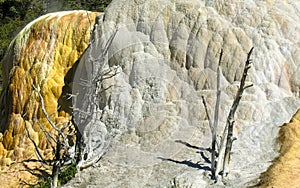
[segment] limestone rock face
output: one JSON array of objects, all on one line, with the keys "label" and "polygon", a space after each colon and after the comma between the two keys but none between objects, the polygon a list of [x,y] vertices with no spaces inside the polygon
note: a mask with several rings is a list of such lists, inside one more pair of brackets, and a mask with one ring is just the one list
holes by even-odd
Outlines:
[{"label": "limestone rock face", "polygon": [[[157,0],[153,1],[137,0],[115,0],[104,13],[97,18],[90,45],[80,62],[74,78],[73,94],[78,94],[73,104],[79,110],[75,118],[82,132],[86,135],[87,159],[106,153],[99,162],[99,167],[82,172],[69,186],[122,187],[166,187],[174,177],[184,186],[201,187],[209,186],[209,163],[205,160],[210,154],[204,149],[210,146],[210,133],[200,96],[205,96],[212,112],[215,103],[216,71],[220,52],[223,48],[224,54],[221,64],[222,73],[221,84],[221,114],[219,118],[219,134],[224,124],[242,74],[244,64],[248,52],[253,45],[254,49],[252,57],[253,63],[247,82],[255,86],[246,90],[236,115],[236,124],[234,133],[238,140],[234,143],[231,164],[231,171],[227,186],[242,187],[255,184],[260,173],[266,170],[270,163],[277,155],[276,139],[279,126],[288,121],[300,106],[299,95],[300,79],[299,75],[300,69],[300,20],[299,13],[300,5],[298,1],[229,1]],[[98,135],[91,138],[87,135]],[[79,80],[85,80],[84,84]]]},{"label": "limestone rock face", "polygon": [[[48,124],[41,112],[38,98],[32,90],[32,84],[38,86],[45,99],[47,111],[58,124],[69,120],[71,101],[64,98],[64,93],[73,92],[74,121],[79,127],[84,139],[84,159],[80,165],[88,164],[102,158],[94,167],[82,171],[66,187],[171,187],[174,177],[182,187],[210,187],[209,160],[210,132],[201,97],[205,96],[212,114],[216,98],[216,71],[220,52],[223,48],[224,55],[221,64],[221,106],[218,133],[220,134],[240,80],[248,51],[254,46],[252,58],[253,64],[246,83],[255,85],[246,90],[236,114],[236,121],[234,135],[237,139],[233,146],[230,167],[231,171],[225,187],[244,187],[257,184],[261,173],[269,167],[271,162],[278,154],[278,146],[275,141],[278,134],[279,127],[290,119],[300,106],[299,94],[300,80],[300,18],[299,14],[300,6],[299,1],[240,1],[152,0],[114,0],[104,14],[98,16],[94,25],[92,23],[97,13],[89,13],[89,20],[86,12],[72,12],[56,13],[44,16],[33,22],[24,29],[11,45],[3,66],[4,84],[4,91],[1,98],[1,114],[0,159],[1,165],[8,165],[35,156],[25,133],[25,124],[30,134],[46,155],[48,146],[32,120],[37,117],[41,123]],[[280,152],[289,159],[294,157],[292,142],[283,142],[290,136],[298,133],[284,126],[279,133],[282,144]],[[276,169],[280,168],[281,161],[290,161],[279,159]],[[92,27],[91,23],[94,27],[91,39],[88,38]],[[1,181],[10,175],[0,177]],[[292,123],[297,121],[297,114]]]},{"label": "limestone rock face", "polygon": [[49,146],[45,140],[44,135],[35,123],[36,119],[48,128],[46,119],[41,110],[41,105],[37,94],[33,90],[32,84],[38,87],[44,99],[46,110],[57,124],[70,120],[70,103],[65,96],[70,91],[72,67],[76,66],[76,62],[81,56],[89,44],[91,30],[93,29],[95,18],[98,13],[83,11],[70,11],[47,14],[35,20],[29,24],[19,33],[11,44],[3,61],[3,92],[1,98],[1,124],[0,129],[2,133],[0,143],[0,164],[3,168],[7,165],[27,159],[36,157],[31,143],[27,136],[24,125],[28,127],[29,133],[36,142],[41,150],[47,154],[47,150]]}]

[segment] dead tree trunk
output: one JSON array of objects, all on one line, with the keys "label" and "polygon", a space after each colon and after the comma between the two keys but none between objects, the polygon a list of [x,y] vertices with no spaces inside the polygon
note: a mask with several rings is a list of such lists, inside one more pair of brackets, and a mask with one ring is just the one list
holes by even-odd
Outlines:
[{"label": "dead tree trunk", "polygon": [[225,155],[223,165],[223,177],[228,175],[229,171],[229,168],[228,168],[230,160],[230,154],[232,146],[232,144],[235,139],[233,136],[234,118],[234,116],[240,101],[242,97],[242,95],[245,89],[246,89],[253,86],[253,84],[246,86],[245,87],[245,83],[248,73],[248,71],[251,67],[251,62],[250,57],[252,53],[253,49],[253,47],[252,47],[247,56],[247,59],[245,64],[243,73],[242,77],[238,91],[234,100],[228,116],[227,119],[226,123],[228,128],[226,143]]},{"label": "dead tree trunk", "polygon": [[211,179],[216,180],[217,178],[216,168],[217,164],[216,157],[216,146],[218,145],[217,140],[217,136],[216,132],[218,125],[218,120],[220,104],[220,98],[221,94],[220,85],[220,78],[221,70],[220,65],[222,60],[223,50],[222,50],[220,54],[219,63],[217,70],[217,98],[215,106],[214,118],[214,122],[212,122],[210,117],[206,101],[203,95],[202,97],[202,101],[204,105],[209,123],[211,131],[212,138],[211,147],[211,170],[212,174],[211,175]]},{"label": "dead tree trunk", "polygon": [[218,67],[217,70],[217,98],[215,106],[214,119],[214,126],[213,124],[214,130],[213,134],[212,147],[212,160],[214,161],[212,165],[213,165],[213,172],[212,170],[213,176],[211,176],[215,179],[217,179],[218,174],[216,174],[216,161],[215,163],[216,153],[217,137],[216,132],[218,125],[219,112],[220,104],[221,91],[220,87],[220,81],[221,67],[220,67],[222,59],[223,51],[224,50],[221,50]]},{"label": "dead tree trunk", "polygon": [[51,186],[52,188],[56,188],[58,185],[58,179],[59,171],[62,166],[61,161],[61,153],[62,147],[60,139],[60,137],[58,134],[56,137],[56,145],[55,156],[52,168],[52,182]]},{"label": "dead tree trunk", "polygon": [[45,159],[43,155],[41,154],[37,144],[30,136],[29,131],[25,123],[25,128],[27,132],[29,138],[33,144],[38,158],[37,162],[40,162],[46,169],[45,171],[49,170],[52,174],[46,173],[51,179],[51,187],[56,188],[58,185],[58,179],[59,173],[62,167],[69,163],[73,160],[72,153],[69,152],[72,146],[69,145],[68,136],[72,136],[75,134],[66,131],[73,123],[67,122],[61,127],[54,123],[54,122],[50,117],[46,110],[44,100],[38,88],[34,85],[32,85],[35,92],[36,91],[40,100],[41,106],[42,111],[44,115],[54,131],[52,134],[50,130],[46,130],[43,125],[39,122],[38,118],[36,116],[36,122],[44,134],[48,143],[52,149],[53,159]]},{"label": "dead tree trunk", "polygon": [[212,179],[216,179],[215,176],[215,160],[216,156],[215,151],[216,131],[214,128],[213,123],[211,120],[208,109],[206,101],[203,95],[202,97],[202,101],[204,105],[206,112],[207,117],[209,122],[210,130],[211,128],[212,141],[211,158],[211,173],[212,171],[211,177]]},{"label": "dead tree trunk", "polygon": [[[248,70],[250,69],[251,62],[250,58],[253,48],[252,48],[248,54],[241,81],[239,88],[234,100],[227,119],[221,138],[220,144],[218,144],[216,131],[218,126],[219,113],[221,92],[220,87],[220,81],[221,69],[220,65],[222,60],[223,51],[221,51],[217,73],[217,97],[215,106],[214,119],[213,123],[210,117],[208,107],[204,96],[202,96],[202,100],[206,113],[211,131],[212,136],[211,155],[211,173],[212,171],[211,178],[214,180],[218,181],[218,176],[222,168],[223,172],[222,177],[226,176],[229,172],[228,168],[230,159],[230,154],[233,142],[236,138],[233,137],[234,115],[236,111],[242,96],[244,90],[254,85],[245,86],[245,82],[247,77]],[[218,146],[218,154],[216,151],[216,146]]]}]

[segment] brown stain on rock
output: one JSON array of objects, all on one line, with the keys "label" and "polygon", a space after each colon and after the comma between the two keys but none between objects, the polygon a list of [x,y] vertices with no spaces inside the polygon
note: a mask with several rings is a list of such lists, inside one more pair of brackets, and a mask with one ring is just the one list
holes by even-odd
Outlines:
[{"label": "brown stain on rock", "polygon": [[27,177],[28,173],[22,173],[27,174],[25,178],[16,170],[20,171],[21,167],[19,163],[25,160],[36,158],[33,145],[28,138],[25,126],[29,130],[29,134],[38,145],[44,155],[49,157],[49,144],[46,142],[45,137],[34,121],[37,119],[46,127],[51,131],[51,127],[41,110],[41,106],[38,95],[33,89],[32,84],[36,85],[40,90],[45,102],[46,111],[50,114],[53,121],[59,124],[70,120],[70,114],[63,109],[59,110],[59,102],[65,82],[65,77],[74,64],[81,56],[89,44],[90,34],[94,24],[95,18],[98,13],[83,11],[70,11],[47,14],[30,23],[19,33],[11,44],[3,61],[3,92],[1,96],[0,113],[1,113],[0,126],[0,181],[9,177],[10,182],[18,182],[7,185],[11,188],[20,183],[20,176],[25,180],[33,179]]},{"label": "brown stain on rock", "polygon": [[283,188],[300,187],[300,159],[299,155],[300,147],[300,108],[292,118],[290,122],[283,125],[280,129],[278,137],[278,141],[281,145],[280,150],[280,154],[278,158],[273,161],[273,163],[266,172],[265,172],[260,176],[261,181],[258,186],[262,188],[270,187],[275,188]]}]

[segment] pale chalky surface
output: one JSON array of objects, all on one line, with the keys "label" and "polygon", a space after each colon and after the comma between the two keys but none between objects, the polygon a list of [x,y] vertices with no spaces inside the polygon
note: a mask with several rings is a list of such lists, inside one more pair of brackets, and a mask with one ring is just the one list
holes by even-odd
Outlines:
[{"label": "pale chalky surface", "polygon": [[[79,84],[73,88],[74,93],[81,92],[79,99],[89,98],[93,94],[92,102],[78,102],[74,105],[94,115],[92,119],[87,121],[90,126],[93,122],[94,128],[82,126],[82,131],[87,135],[98,135],[89,139],[87,152],[89,158],[106,153],[96,166],[81,172],[67,187],[84,187],[88,185],[96,187],[167,187],[172,179],[176,178],[182,186],[203,187],[210,187],[208,153],[205,149],[210,146],[210,132],[201,98],[202,94],[206,97],[211,110],[215,106],[216,72],[220,50],[223,49],[224,55],[221,65],[222,70],[221,83],[222,94],[221,112],[219,130],[223,126],[239,83],[248,51],[254,46],[252,58],[253,63],[247,82],[255,86],[246,90],[236,115],[236,124],[234,133],[237,138],[233,146],[230,175],[226,187],[242,187],[256,184],[261,173],[266,170],[278,153],[278,146],[275,141],[280,127],[283,123],[288,122],[300,106],[299,95],[300,30],[299,3],[295,1],[286,2],[282,1],[194,1],[182,0],[176,1],[158,0],[154,1],[132,0],[117,0],[112,2],[105,14],[98,17],[96,23],[90,46],[80,63],[75,77],[92,81],[104,75],[111,68],[119,73],[112,78],[108,79],[90,89]],[[77,121],[81,121],[83,116],[79,116]],[[108,54],[102,54],[106,49]],[[192,147],[183,143],[189,143]]]}]

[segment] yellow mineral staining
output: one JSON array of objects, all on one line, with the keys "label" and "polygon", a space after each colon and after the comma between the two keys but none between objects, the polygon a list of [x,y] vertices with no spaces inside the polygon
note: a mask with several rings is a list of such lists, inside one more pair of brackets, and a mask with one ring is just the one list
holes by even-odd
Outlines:
[{"label": "yellow mineral staining", "polygon": [[[46,110],[51,116],[53,121],[59,124],[70,120],[70,114],[62,110],[58,112],[59,100],[62,94],[62,89],[65,84],[64,79],[67,73],[81,56],[89,44],[90,35],[97,13],[82,11],[67,11],[65,12],[52,13],[41,17],[28,24],[18,35],[11,44],[3,61],[3,86],[5,94],[1,102],[0,110],[6,114],[2,117],[0,127],[3,132],[0,139],[0,163],[1,167],[13,164],[29,158],[36,158],[32,144],[28,138],[26,128],[31,138],[37,143],[41,150],[48,151],[44,153],[50,157],[49,146],[45,140],[45,138],[35,121],[37,118],[49,131],[51,128],[42,111],[40,101],[37,93],[33,91],[32,83],[39,88],[44,99]],[[0,181],[6,172],[0,172]]]},{"label": "yellow mineral staining", "polygon": [[273,163],[266,172],[262,174],[261,179],[260,187],[264,188],[265,187],[279,188],[290,187],[298,187],[300,184],[299,173],[300,175],[300,160],[299,156],[300,146],[300,108],[290,122],[282,126],[279,132],[278,142],[281,144],[280,153],[279,157],[273,161]]}]

